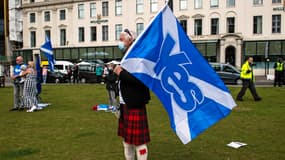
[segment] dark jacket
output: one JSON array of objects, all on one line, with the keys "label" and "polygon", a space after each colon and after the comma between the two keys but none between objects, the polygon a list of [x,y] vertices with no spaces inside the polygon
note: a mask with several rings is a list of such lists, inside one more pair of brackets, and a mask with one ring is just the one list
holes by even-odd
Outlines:
[{"label": "dark jacket", "polygon": [[148,88],[141,82],[124,69],[120,74],[119,77],[120,83],[120,90],[124,101],[128,107],[129,108],[139,108],[147,104],[150,99],[150,93]]},{"label": "dark jacket", "polygon": [[108,74],[107,74],[105,79],[106,83],[106,89],[108,90],[112,90],[116,92],[116,96],[117,95],[118,89],[117,83],[116,83],[118,79],[117,75],[111,70],[110,69]]}]

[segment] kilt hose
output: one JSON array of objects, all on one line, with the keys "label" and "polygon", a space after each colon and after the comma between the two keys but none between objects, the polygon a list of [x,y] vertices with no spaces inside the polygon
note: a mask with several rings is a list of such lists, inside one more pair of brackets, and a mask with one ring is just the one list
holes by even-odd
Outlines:
[{"label": "kilt hose", "polygon": [[117,135],[122,137],[126,143],[136,145],[141,145],[150,142],[150,138],[148,124],[147,116],[146,107],[145,105],[140,108],[133,108],[131,109],[126,106],[121,104],[120,107],[121,115],[119,119],[118,133],[119,134]]}]

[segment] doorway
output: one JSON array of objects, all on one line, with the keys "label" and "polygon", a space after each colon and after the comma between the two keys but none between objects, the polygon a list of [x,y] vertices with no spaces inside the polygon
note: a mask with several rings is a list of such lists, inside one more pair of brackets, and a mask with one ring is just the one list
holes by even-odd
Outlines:
[{"label": "doorway", "polygon": [[235,66],[236,56],[236,48],[232,46],[230,46],[226,48],[225,62],[230,64],[234,66]]}]

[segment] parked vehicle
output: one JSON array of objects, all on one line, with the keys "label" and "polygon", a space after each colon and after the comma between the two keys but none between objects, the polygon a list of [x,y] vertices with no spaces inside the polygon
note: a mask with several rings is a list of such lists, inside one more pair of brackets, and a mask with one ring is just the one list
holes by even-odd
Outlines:
[{"label": "parked vehicle", "polygon": [[79,68],[79,78],[82,83],[93,83],[97,82],[96,69],[96,64],[91,62],[81,62],[77,64]]},{"label": "parked vehicle", "polygon": [[5,87],[5,76],[0,76],[0,87]]},{"label": "parked vehicle", "polygon": [[224,82],[226,84],[241,84],[242,82],[240,78],[240,71],[235,67],[230,64],[220,63],[210,63],[210,64],[216,72]]},{"label": "parked vehicle", "polygon": [[73,67],[73,63],[72,63],[68,61],[56,61],[55,66],[54,65],[55,69],[56,72],[60,72],[66,74],[67,74],[68,67]]},{"label": "parked vehicle", "polygon": [[91,63],[93,65],[97,65],[104,66],[105,65],[104,61],[101,60],[101,59],[98,59],[94,60],[88,60],[83,62]]},{"label": "parked vehicle", "polygon": [[108,62],[105,64],[109,64],[120,65],[121,62],[117,60],[113,60]]},{"label": "parked vehicle", "polygon": [[5,87],[5,79],[4,70],[4,66],[0,64],[0,88],[1,86]]},{"label": "parked vehicle", "polygon": [[62,73],[57,71],[58,72],[52,72],[48,71],[47,77],[47,81],[45,82],[50,83],[66,83],[68,82],[68,78],[67,74]]},{"label": "parked vehicle", "polygon": [[[57,60],[54,66],[54,71],[56,72],[60,72],[64,74],[67,74],[68,67],[73,67],[74,65],[72,62],[68,61],[63,61],[59,60],[58,62]],[[41,63],[41,67],[46,66],[49,68],[49,66],[48,61],[42,61]]]}]

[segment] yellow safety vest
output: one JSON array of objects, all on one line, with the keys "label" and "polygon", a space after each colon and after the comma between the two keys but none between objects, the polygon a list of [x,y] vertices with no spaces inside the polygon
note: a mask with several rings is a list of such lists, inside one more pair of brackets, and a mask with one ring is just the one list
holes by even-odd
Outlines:
[{"label": "yellow safety vest", "polygon": [[276,72],[277,71],[283,71],[284,68],[282,67],[284,66],[283,63],[277,62]]},{"label": "yellow safety vest", "polygon": [[[242,66],[240,74],[241,79],[249,79],[253,80],[253,72],[252,68],[249,64],[247,60]],[[247,71],[249,70],[252,71],[248,73]]]}]

